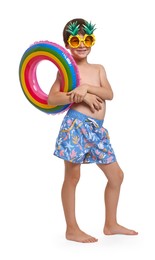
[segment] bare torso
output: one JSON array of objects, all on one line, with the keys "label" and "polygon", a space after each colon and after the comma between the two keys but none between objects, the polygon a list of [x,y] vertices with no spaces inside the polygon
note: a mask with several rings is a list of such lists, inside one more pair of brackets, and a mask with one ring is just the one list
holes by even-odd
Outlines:
[{"label": "bare torso", "polygon": [[[80,85],[87,83],[88,84],[95,86],[101,87],[99,71],[98,65],[92,64],[88,64],[88,63],[86,64],[78,67],[80,75]],[[89,106],[84,102],[78,103],[79,104],[74,103],[71,108],[84,114],[97,119],[103,120],[105,115],[106,108],[106,104],[103,100],[102,109],[98,111],[96,109],[94,113],[91,111]]]},{"label": "bare torso", "polygon": [[90,117],[97,118],[95,119],[103,120],[105,115],[105,101],[103,104],[103,108],[101,110],[97,111],[97,110],[93,113],[89,108],[84,102],[79,103],[81,104],[73,104],[71,107],[71,108],[84,114]]}]

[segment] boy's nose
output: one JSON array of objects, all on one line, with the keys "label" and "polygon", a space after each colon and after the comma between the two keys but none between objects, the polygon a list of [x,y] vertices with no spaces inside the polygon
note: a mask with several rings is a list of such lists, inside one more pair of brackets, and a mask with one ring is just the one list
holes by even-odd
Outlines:
[{"label": "boy's nose", "polygon": [[84,47],[85,45],[84,46],[84,41],[80,41],[80,47]]}]

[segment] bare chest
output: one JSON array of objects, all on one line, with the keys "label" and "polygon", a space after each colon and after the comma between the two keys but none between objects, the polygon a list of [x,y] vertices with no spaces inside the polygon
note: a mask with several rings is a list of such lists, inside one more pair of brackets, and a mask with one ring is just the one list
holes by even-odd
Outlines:
[{"label": "bare chest", "polygon": [[88,84],[96,86],[100,86],[100,78],[99,71],[96,69],[89,67],[91,68],[87,68],[87,70],[81,70],[79,71],[80,75],[80,83],[83,84]]}]

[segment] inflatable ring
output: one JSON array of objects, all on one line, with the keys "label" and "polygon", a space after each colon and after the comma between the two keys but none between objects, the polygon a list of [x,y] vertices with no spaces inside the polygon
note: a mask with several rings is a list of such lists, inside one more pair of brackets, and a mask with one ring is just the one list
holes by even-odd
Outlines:
[{"label": "inflatable ring", "polygon": [[21,86],[24,93],[26,97],[30,102],[33,105],[40,110],[46,113],[50,114],[54,114],[66,111],[72,104],[61,105],[57,106],[49,106],[47,103],[48,96],[41,88],[37,80],[36,70],[39,63],[44,60],[47,60],[51,62],[56,65],[60,73],[61,77],[61,82],[60,91],[64,92],[68,92],[72,90],[79,85],[79,75],[78,70],[76,64],[74,60],[67,50],[55,43],[46,41],[39,41],[41,42],[36,42],[29,47],[24,53],[21,59],[19,67],[19,77]]}]

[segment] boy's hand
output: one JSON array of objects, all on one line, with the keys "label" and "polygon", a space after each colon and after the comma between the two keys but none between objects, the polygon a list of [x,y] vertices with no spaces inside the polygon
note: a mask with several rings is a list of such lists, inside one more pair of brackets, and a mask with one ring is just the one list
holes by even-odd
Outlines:
[{"label": "boy's hand", "polygon": [[97,95],[87,93],[85,96],[83,101],[88,105],[93,113],[94,113],[96,109],[98,111],[102,109],[102,105],[103,101],[100,97],[96,96]]},{"label": "boy's hand", "polygon": [[76,102],[74,103],[79,103],[83,101],[85,96],[86,96],[87,92],[87,88],[81,85],[81,86],[78,87],[71,91],[66,94],[69,95],[70,95],[70,99],[71,103]]}]

